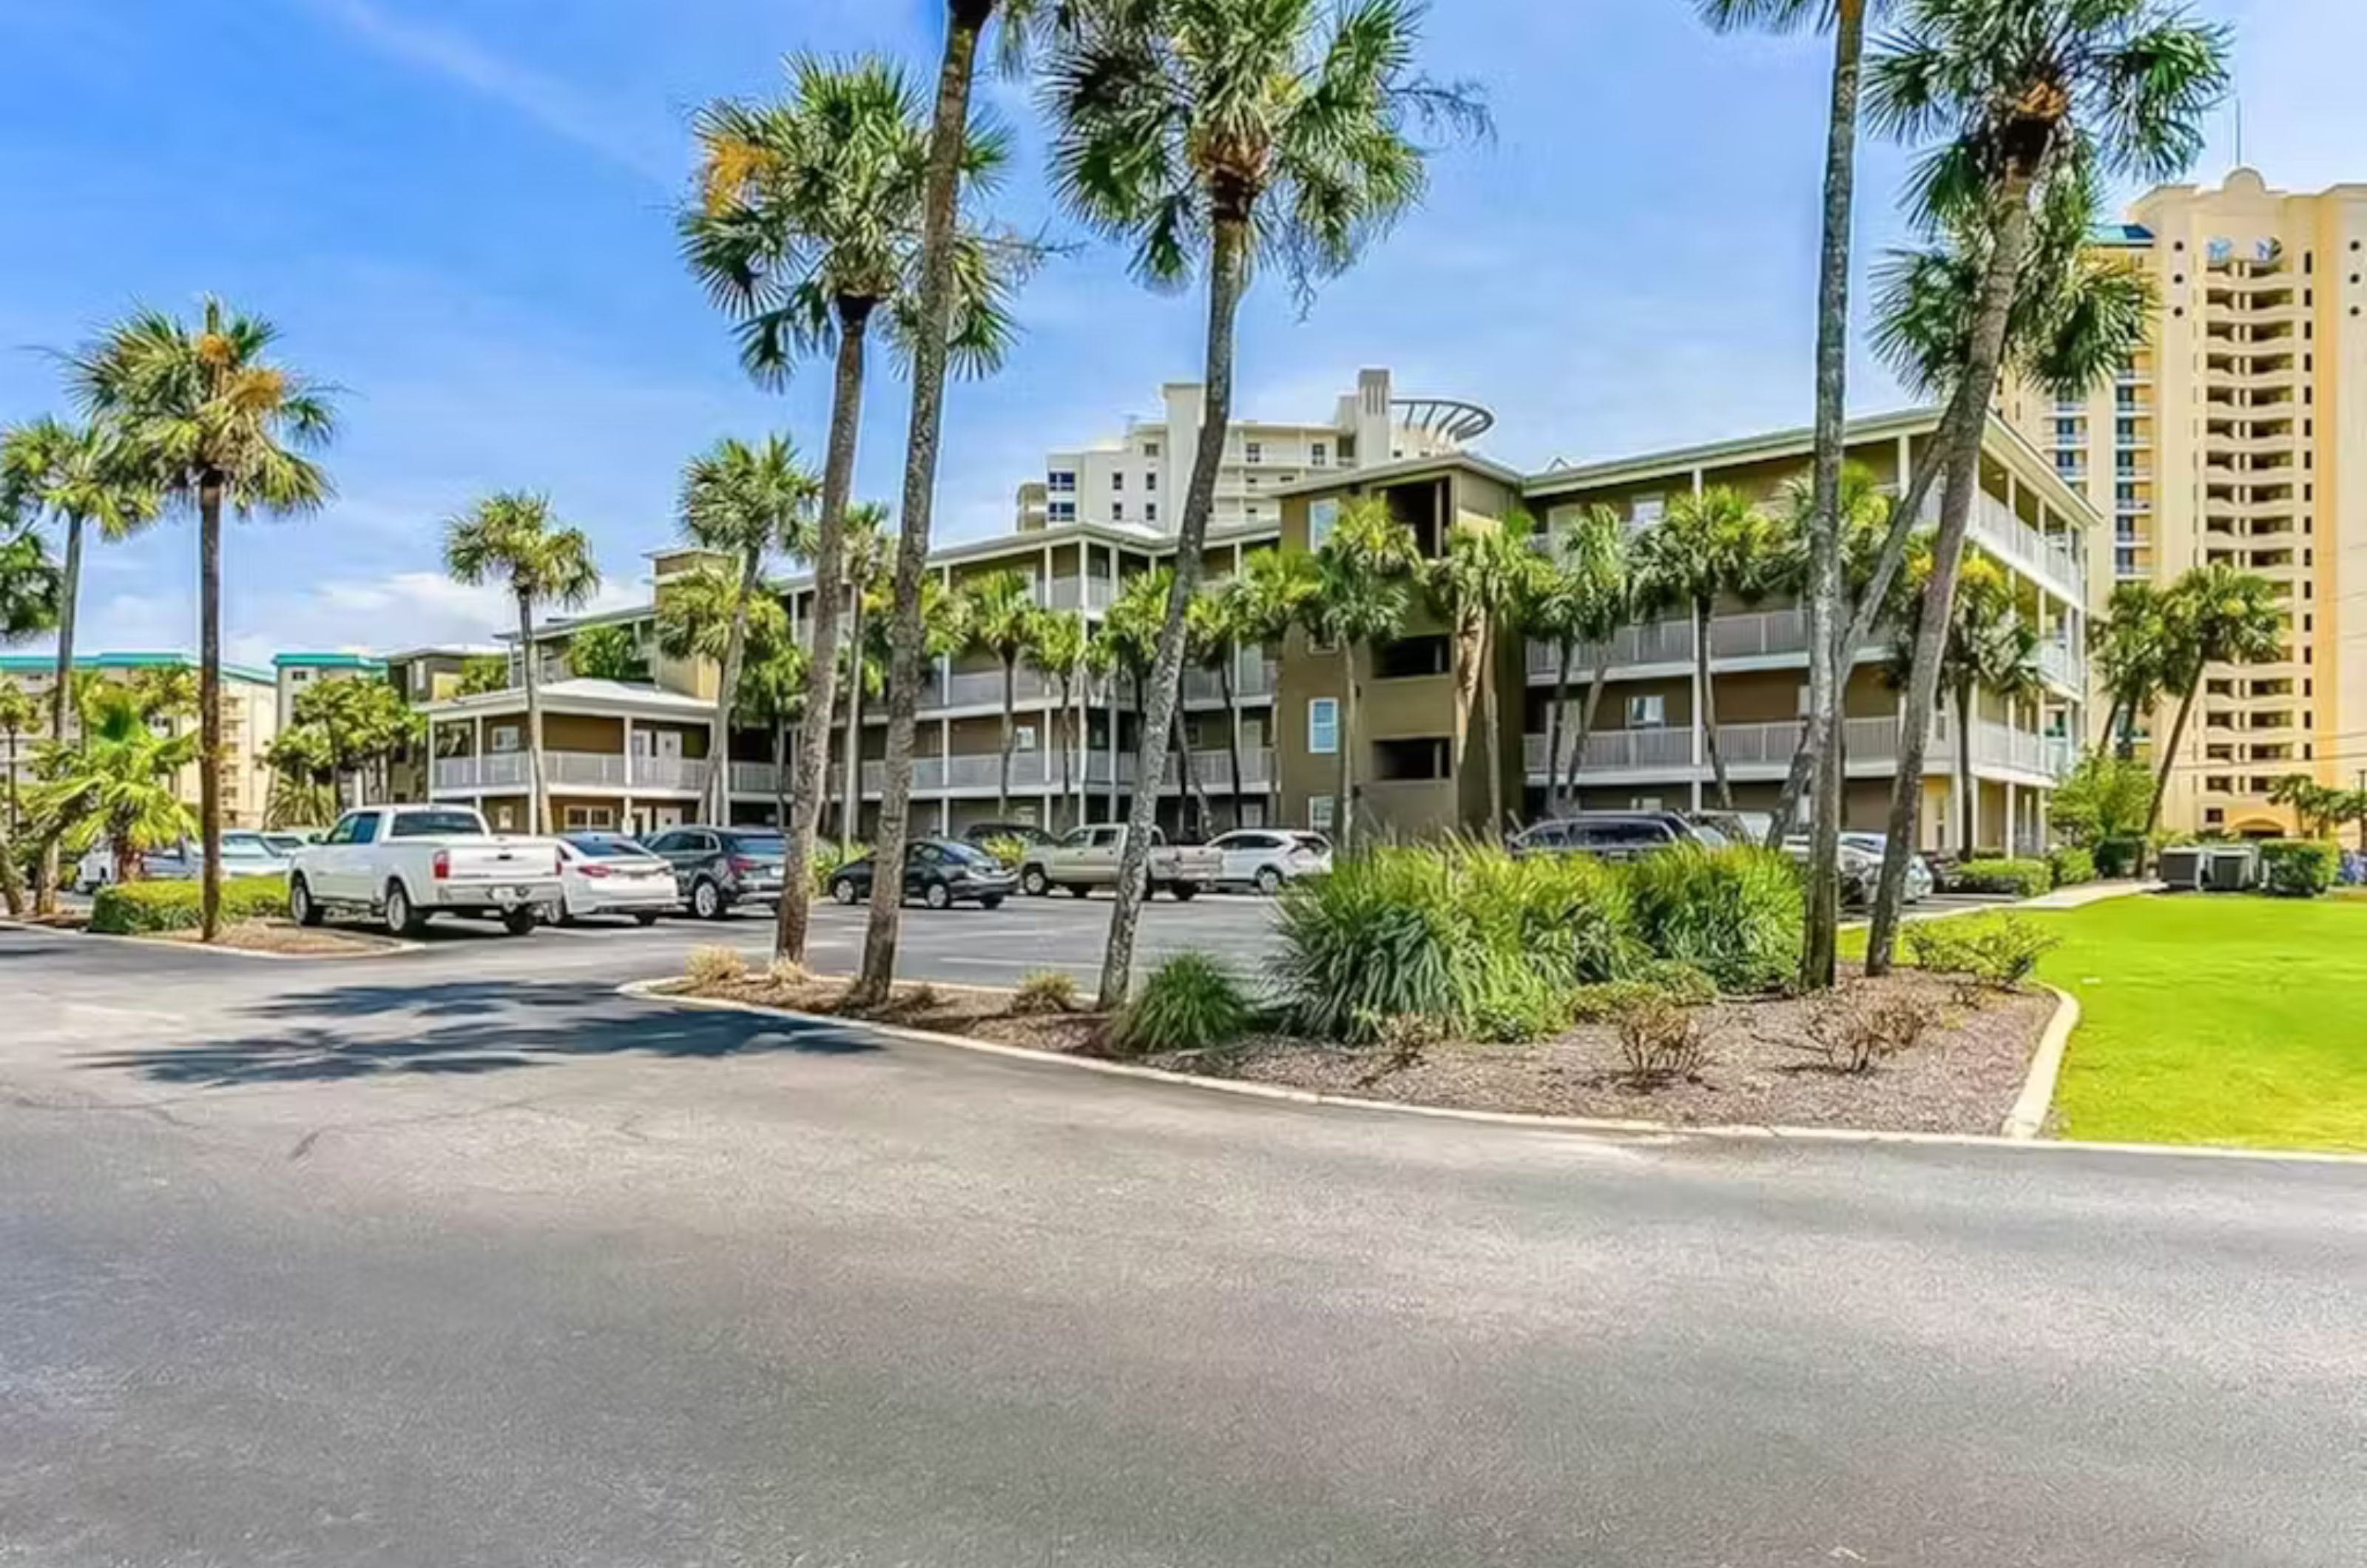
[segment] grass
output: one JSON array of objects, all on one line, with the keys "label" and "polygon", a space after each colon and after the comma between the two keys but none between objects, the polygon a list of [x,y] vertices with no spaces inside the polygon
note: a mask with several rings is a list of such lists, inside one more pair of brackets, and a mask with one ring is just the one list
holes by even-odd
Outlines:
[{"label": "grass", "polygon": [[2290,900],[2256,897],[2121,897],[2069,911],[2028,913],[2026,918],[2063,939],[2040,964],[2038,977],[2074,994],[2083,1009],[2055,1100],[2062,1136],[2074,1139],[2367,1152],[2367,1028],[2359,998],[2367,997],[2367,898]]}]

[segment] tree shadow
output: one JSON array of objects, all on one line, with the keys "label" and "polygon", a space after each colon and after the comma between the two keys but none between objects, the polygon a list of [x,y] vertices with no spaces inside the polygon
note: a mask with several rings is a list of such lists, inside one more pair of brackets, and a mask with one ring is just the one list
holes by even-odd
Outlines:
[{"label": "tree shadow", "polygon": [[[247,1036],[197,1043],[92,1052],[81,1060],[86,1069],[132,1072],[153,1081],[198,1087],[352,1080],[400,1074],[475,1075],[546,1066],[571,1058],[632,1055],[677,1060],[708,1060],[767,1054],[853,1057],[882,1050],[876,1037],[851,1026],[640,1002],[581,983],[478,980],[421,986],[351,985],[274,997],[241,1010],[259,1021],[285,1021]],[[406,1017],[419,1021],[415,1031],[402,1027]],[[342,1020],[378,1020],[360,1028]]]}]

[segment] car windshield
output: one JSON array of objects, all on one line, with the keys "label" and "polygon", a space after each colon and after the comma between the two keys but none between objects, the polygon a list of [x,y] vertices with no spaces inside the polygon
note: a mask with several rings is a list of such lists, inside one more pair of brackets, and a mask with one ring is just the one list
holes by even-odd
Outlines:
[{"label": "car windshield", "polygon": [[393,839],[425,837],[484,837],[486,830],[481,820],[472,812],[462,810],[425,810],[394,813],[386,836]]},{"label": "car windshield", "polygon": [[606,858],[641,856],[650,853],[643,846],[632,840],[592,835],[569,836],[566,840],[577,852],[588,858]]},{"label": "car windshield", "polygon": [[778,835],[733,834],[726,836],[725,840],[731,852],[747,857],[784,857],[786,851],[785,840]]}]

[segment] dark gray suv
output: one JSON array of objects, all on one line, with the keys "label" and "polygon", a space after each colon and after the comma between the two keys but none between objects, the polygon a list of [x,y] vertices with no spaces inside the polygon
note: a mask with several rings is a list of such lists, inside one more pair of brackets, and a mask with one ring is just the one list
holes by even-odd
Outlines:
[{"label": "dark gray suv", "polygon": [[1723,841],[1677,813],[1665,811],[1636,811],[1628,812],[1582,812],[1570,817],[1538,823],[1514,836],[1509,842],[1513,853],[1580,853],[1609,861],[1629,860],[1683,843],[1697,843],[1715,848]]},{"label": "dark gray suv", "polygon": [[775,829],[692,826],[671,829],[646,840],[645,847],[673,866],[678,894],[686,910],[702,919],[722,919],[736,903],[777,904],[781,893],[785,842]]}]

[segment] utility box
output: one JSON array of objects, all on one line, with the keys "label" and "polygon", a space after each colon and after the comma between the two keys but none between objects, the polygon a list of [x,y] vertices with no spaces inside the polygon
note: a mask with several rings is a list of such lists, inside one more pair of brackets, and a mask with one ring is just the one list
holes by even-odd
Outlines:
[{"label": "utility box", "polygon": [[2205,852],[2203,846],[2180,846],[2164,849],[2160,853],[2157,865],[2157,875],[2170,891],[2198,891],[2203,886],[2203,873]]}]

